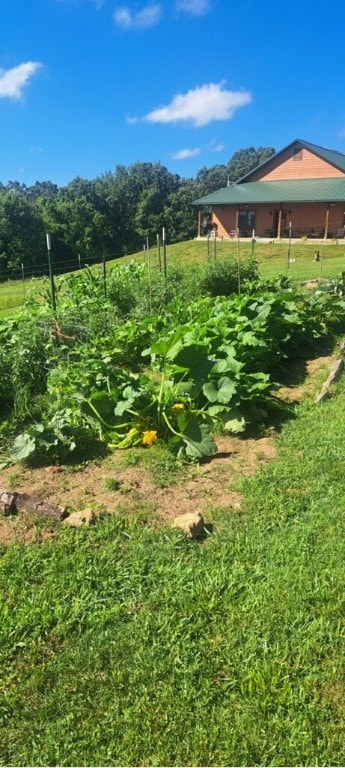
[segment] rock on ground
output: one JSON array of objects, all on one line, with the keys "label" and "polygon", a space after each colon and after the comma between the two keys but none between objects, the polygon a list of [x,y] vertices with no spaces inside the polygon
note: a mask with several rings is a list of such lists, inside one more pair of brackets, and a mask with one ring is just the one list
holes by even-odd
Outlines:
[{"label": "rock on ground", "polygon": [[95,519],[94,512],[90,509],[84,509],[84,510],[71,513],[70,515],[63,520],[63,523],[72,527],[80,527],[84,525],[89,525],[93,523]]},{"label": "rock on ground", "polygon": [[199,513],[187,513],[177,516],[174,520],[172,524],[174,528],[180,528],[182,531],[188,538],[193,539],[197,538],[203,535],[205,526],[205,522],[203,516]]}]

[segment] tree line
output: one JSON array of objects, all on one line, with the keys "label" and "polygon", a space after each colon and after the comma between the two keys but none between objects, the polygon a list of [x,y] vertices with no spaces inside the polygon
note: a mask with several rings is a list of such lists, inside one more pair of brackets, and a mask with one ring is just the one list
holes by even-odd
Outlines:
[{"label": "tree line", "polygon": [[165,226],[170,243],[182,241],[195,237],[197,226],[195,209],[191,205],[192,201],[237,180],[275,153],[273,147],[250,147],[236,151],[227,164],[201,168],[194,179],[182,178],[159,163],[137,162],[128,167],[117,165],[114,172],[107,172],[92,180],[77,177],[65,186],[59,187],[49,181],[37,182],[31,186],[10,181],[7,185],[0,184],[0,279],[6,279],[6,272],[23,267],[32,274],[39,273],[39,267],[46,262],[46,233],[50,232],[56,268],[67,272],[67,265],[82,259],[84,264],[92,258],[99,258],[104,254],[112,258],[140,250],[144,244],[156,242],[156,236]]}]

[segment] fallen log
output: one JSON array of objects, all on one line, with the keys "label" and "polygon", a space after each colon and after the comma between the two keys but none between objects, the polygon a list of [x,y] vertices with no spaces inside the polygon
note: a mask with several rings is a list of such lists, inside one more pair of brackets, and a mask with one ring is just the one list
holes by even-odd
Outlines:
[{"label": "fallen log", "polygon": [[68,514],[66,508],[53,504],[28,494],[15,492],[8,490],[0,489],[0,514],[7,516],[21,512],[27,512],[44,519],[57,520],[63,520]]}]

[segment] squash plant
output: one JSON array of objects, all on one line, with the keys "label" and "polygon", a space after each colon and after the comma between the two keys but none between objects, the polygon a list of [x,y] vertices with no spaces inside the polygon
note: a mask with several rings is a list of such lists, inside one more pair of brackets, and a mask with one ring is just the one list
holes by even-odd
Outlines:
[{"label": "squash plant", "polygon": [[[42,419],[30,423],[16,439],[11,460],[24,459],[43,452],[55,457],[79,448],[95,435],[111,448],[118,449],[134,445],[147,446],[160,439],[165,441],[177,456],[200,459],[215,452],[214,431],[218,428],[230,433],[239,433],[252,423],[265,421],[272,408],[285,407],[274,397],[275,383],[289,361],[328,332],[335,320],[344,318],[345,302],[322,295],[310,297],[294,290],[270,291],[265,288],[244,295],[213,298],[207,297],[188,303],[175,299],[160,316],[130,318],[124,323],[116,323],[108,306],[108,327],[102,326],[102,333],[66,333],[64,323],[70,320],[73,303],[69,294],[64,316],[63,305],[59,311],[59,326],[65,333],[55,344],[48,327],[54,328],[55,318],[49,319],[46,309],[36,309],[42,319],[48,341],[44,343],[46,390],[48,396],[42,409]],[[9,327],[1,331],[7,348],[16,349],[20,335],[14,333]],[[78,292],[78,311],[87,312],[87,305]],[[90,328],[97,325],[93,319]]]}]

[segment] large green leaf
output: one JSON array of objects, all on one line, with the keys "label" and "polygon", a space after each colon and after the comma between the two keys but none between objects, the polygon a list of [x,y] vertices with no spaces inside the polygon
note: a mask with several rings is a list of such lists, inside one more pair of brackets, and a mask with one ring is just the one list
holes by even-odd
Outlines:
[{"label": "large green leaf", "polygon": [[207,382],[202,389],[205,396],[212,403],[217,403],[228,404],[237,390],[236,382],[225,376],[214,382]]},{"label": "large green leaf", "polygon": [[121,399],[118,400],[114,408],[114,412],[116,416],[122,416],[128,409],[132,409],[135,402],[138,398],[142,396],[143,390],[142,388],[139,389],[128,384],[122,391]]},{"label": "large green leaf", "polygon": [[223,429],[227,432],[234,433],[236,434],[244,431],[246,427],[246,420],[238,407],[229,407],[217,404],[211,406],[207,409],[207,413],[212,417],[218,419],[222,423]]},{"label": "large green leaf", "polygon": [[169,339],[160,339],[152,344],[151,347],[142,352],[142,356],[151,355],[154,360],[157,355],[172,360],[173,360],[181,349],[183,348],[182,338],[184,331],[183,327],[180,327]]},{"label": "large green leaf", "polygon": [[185,455],[194,458],[201,458],[205,456],[213,455],[218,450],[212,435],[212,427],[211,423],[193,414],[182,412],[178,417],[178,423],[181,435],[180,440],[180,448],[179,453],[185,453]]},{"label": "large green leaf", "polygon": [[208,348],[203,344],[191,344],[191,345],[183,347],[176,356],[174,360],[174,364],[184,370],[189,372],[189,377],[193,379],[196,383],[200,383],[206,379],[213,367],[214,362],[209,359],[208,354]]},{"label": "large green leaf", "polygon": [[23,433],[18,435],[14,441],[14,443],[10,453],[11,460],[15,462],[23,460],[29,457],[36,449],[36,441],[35,437],[27,433]]},{"label": "large green leaf", "polygon": [[236,434],[244,431],[246,427],[246,421],[244,417],[241,413],[238,408],[232,408],[226,413],[221,414],[221,418],[223,425],[224,431]]}]

